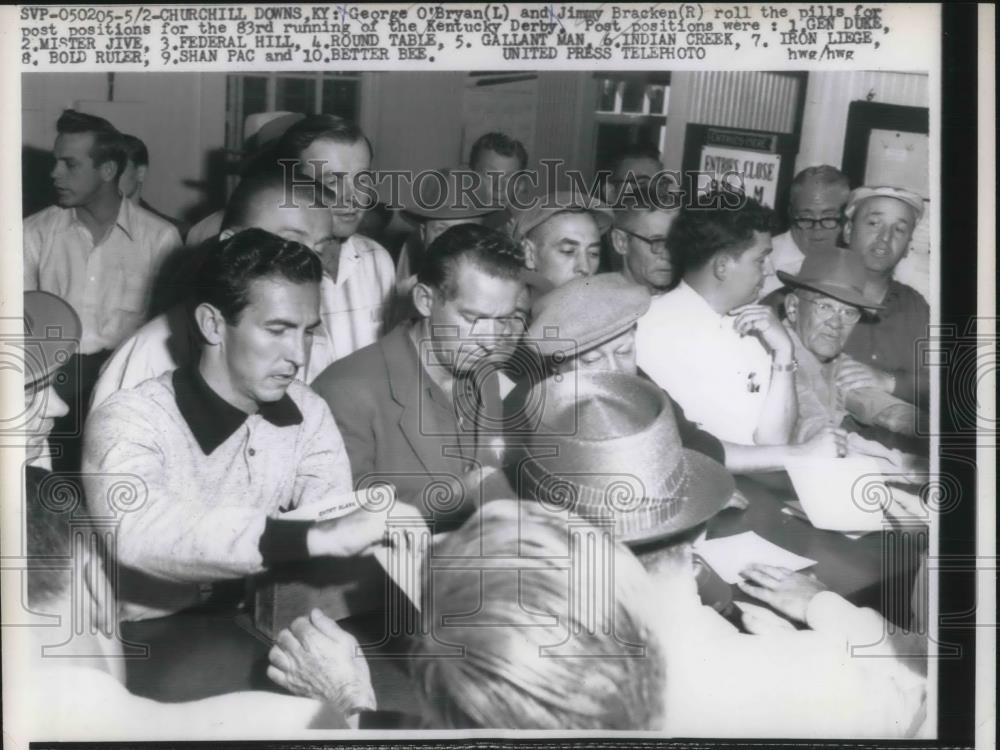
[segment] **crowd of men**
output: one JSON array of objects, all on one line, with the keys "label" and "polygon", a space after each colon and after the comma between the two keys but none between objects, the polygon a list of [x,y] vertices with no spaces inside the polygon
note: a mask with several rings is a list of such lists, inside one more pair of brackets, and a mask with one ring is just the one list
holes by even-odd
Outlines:
[{"label": "crowd of men", "polygon": [[[295,562],[367,555],[383,544],[389,516],[422,516],[438,535],[434,555],[518,557],[530,548],[535,563],[511,584],[465,568],[436,582],[425,605],[437,616],[478,615],[447,634],[466,649],[463,659],[439,658],[434,638],[413,636],[413,709],[426,728],[658,729],[677,735],[911,737],[924,721],[925,666],[883,633],[882,616],[854,606],[808,575],[763,565],[746,568],[741,590],[771,607],[744,606],[739,628],[700,601],[691,544],[716,512],[743,502],[731,475],[780,473],[789,457],[873,456],[899,472],[921,465],[929,380],[917,346],[927,334],[930,309],[918,291],[893,279],[925,208],[921,196],[891,185],[857,187],[830,165],[805,168],[792,182],[783,235],[777,214],[740,193],[714,187],[698,203],[667,200],[649,185],[662,168],[657,151],[642,146],[620,154],[603,198],[564,191],[511,202],[509,187],[530,162],[522,144],[496,132],[473,145],[468,167],[483,179],[471,194],[446,170],[441,201],[408,205],[401,214],[413,227],[396,256],[359,231],[367,211],[355,200],[359,176],[370,170],[377,149],[355,124],[330,115],[297,116],[250,157],[226,206],[191,230],[186,248],[177,227],[140,200],[150,161],[142,142],[97,117],[67,110],[58,120],[52,177],[58,201],[24,221],[25,331],[44,353],[27,366],[25,400],[33,415],[26,486],[29,555],[94,555],[74,546],[50,498],[50,469],[81,476],[86,506],[95,517],[117,517],[111,587],[93,584],[94,611],[125,621],[159,617],[202,605],[229,582]],[[375,704],[367,665],[350,636],[316,610],[281,632],[271,652],[270,678],[302,699],[249,693],[169,707],[132,696],[117,682],[114,627],[100,621],[81,638],[78,659],[38,666],[40,695],[60,694],[84,717],[186,728],[230,718],[348,726]],[[607,623],[576,622],[572,602],[598,572],[587,566],[566,585],[567,533],[597,533],[609,510],[583,501],[622,473],[637,478],[651,511],[614,518],[614,583]],[[70,573],[38,567],[29,573],[28,601],[35,611],[69,612],[75,594]],[[384,483],[396,490],[391,508],[357,508],[351,491]],[[572,487],[580,504],[560,516],[555,480]],[[849,644],[876,644],[883,658],[846,659]],[[139,478],[138,500],[122,511],[122,478]],[[552,659],[545,651],[564,632],[584,633]],[[621,658],[623,644],[641,644],[644,658]],[[325,508],[317,521],[286,512]],[[588,474],[571,474],[575,450]],[[34,636],[50,647],[53,635],[41,627]],[[88,556],[89,576],[106,575]]]}]

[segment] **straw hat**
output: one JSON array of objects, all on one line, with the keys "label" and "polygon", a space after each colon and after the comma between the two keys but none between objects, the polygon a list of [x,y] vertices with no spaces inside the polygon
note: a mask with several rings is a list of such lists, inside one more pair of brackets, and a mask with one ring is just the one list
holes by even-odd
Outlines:
[{"label": "straw hat", "polygon": [[518,469],[518,479],[524,494],[546,504],[570,510],[593,521],[613,520],[617,537],[629,544],[642,544],[684,532],[710,519],[726,505],[736,488],[733,478],[720,464],[699,453],[683,448],[668,395],[648,379],[620,373],[574,373],[567,376],[555,376],[535,385],[544,404],[537,431],[530,436],[526,454]]}]

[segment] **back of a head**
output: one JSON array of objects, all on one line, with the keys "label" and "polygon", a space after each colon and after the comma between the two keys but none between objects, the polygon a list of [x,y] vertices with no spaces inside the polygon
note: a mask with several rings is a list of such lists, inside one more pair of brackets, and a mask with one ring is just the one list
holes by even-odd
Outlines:
[{"label": "back of a head", "polygon": [[228,322],[235,323],[239,315],[249,302],[249,290],[251,283],[259,279],[272,278],[284,279],[296,284],[313,283],[319,284],[322,277],[322,264],[317,254],[304,245],[284,239],[262,229],[251,227],[204,249],[205,256],[198,270],[192,302],[193,308],[205,302],[220,310]]},{"label": "back of a head", "polygon": [[655,161],[659,163],[661,159],[661,155],[658,148],[648,143],[636,143],[628,146],[621,151],[616,155],[612,164],[612,169],[616,170],[625,162],[631,160],[647,159]]},{"label": "back of a head", "polygon": [[126,155],[127,160],[136,166],[148,166],[149,162],[149,156],[146,144],[139,137],[129,134],[122,134],[121,136]]},{"label": "back of a head", "polygon": [[72,511],[66,502],[67,497],[81,497],[80,488],[69,479],[63,478],[39,468],[28,466],[25,472],[25,510],[28,565],[27,581],[28,605],[41,609],[67,595],[72,573],[67,569],[59,569],[57,560],[63,559],[68,567],[71,560],[71,549],[69,517]]},{"label": "back of a head", "polygon": [[374,157],[372,144],[357,124],[339,116],[327,114],[308,115],[291,126],[277,142],[272,151],[275,159],[298,160],[304,150],[317,140],[325,140],[349,145],[363,140],[368,147],[370,156]]},{"label": "back of a head", "polygon": [[[482,560],[491,571],[481,576],[480,570],[456,569],[435,572],[431,617],[437,632],[413,640],[411,667],[428,722],[435,728],[459,728],[636,730],[660,728],[665,671],[660,648],[639,612],[645,574],[625,547],[613,546],[613,575],[603,566],[582,565],[570,572],[573,556],[566,519],[530,501],[497,501],[484,505],[463,527],[440,542],[434,556]],[[440,642],[462,646],[462,656],[440,657],[433,655]],[[602,612],[602,595],[609,580],[615,581],[610,610]],[[572,531],[597,539],[603,533],[576,521]],[[468,625],[441,619],[448,615],[467,615]],[[580,602],[596,596],[592,610]]]},{"label": "back of a head", "polygon": [[484,152],[490,151],[505,157],[514,157],[518,159],[520,169],[526,168],[528,157],[527,151],[521,142],[501,132],[489,132],[479,137],[473,144],[470,151],[469,162],[469,167],[475,171]]},{"label": "back of a head", "polygon": [[849,178],[837,168],[825,164],[805,168],[796,174],[790,186],[790,194],[794,195],[803,188],[810,185],[825,188],[836,188],[842,190],[845,203],[850,192]]},{"label": "back of a head", "polygon": [[738,256],[753,243],[755,233],[770,233],[774,226],[773,211],[741,192],[724,187],[695,197],[680,212],[670,229],[668,237],[668,246],[672,255],[681,265],[682,273],[699,270],[705,267],[717,253],[723,252]]},{"label": "back of a head", "polygon": [[126,167],[126,147],[121,133],[107,120],[98,116],[67,109],[59,116],[56,125],[58,135],[81,134],[93,134],[94,142],[90,155],[95,166],[111,161],[116,162],[118,176]]},{"label": "back of a head", "polygon": [[262,200],[274,201],[276,205],[283,201],[286,184],[292,181],[286,178],[284,170],[273,161],[268,160],[243,176],[240,180],[229,199],[222,220],[221,229],[241,229],[253,226],[253,215],[255,206]]},{"label": "back of a head", "polygon": [[512,280],[520,279],[524,266],[523,256],[519,248],[507,235],[480,225],[464,224],[449,228],[435,239],[427,249],[417,276],[418,282],[443,291],[446,297],[453,298],[455,293],[454,281],[459,262],[469,262],[489,276]]}]

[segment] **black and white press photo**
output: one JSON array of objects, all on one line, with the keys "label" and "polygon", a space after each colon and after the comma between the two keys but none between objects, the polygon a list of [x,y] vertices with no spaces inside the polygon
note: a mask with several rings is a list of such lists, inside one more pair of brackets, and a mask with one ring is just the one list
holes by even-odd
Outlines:
[{"label": "black and white press photo", "polygon": [[582,737],[784,743],[826,741],[972,747],[976,693],[962,664],[992,662],[987,646],[955,645],[956,602],[988,551],[970,530],[977,514],[975,461],[955,458],[989,434],[984,397],[988,324],[965,328],[949,278],[977,275],[975,239],[958,254],[950,139],[944,23],[940,6],[845,5],[433,4],[393,5],[20,6],[9,10],[13,90],[6,127],[2,374],[4,714],[18,743],[146,741]]}]

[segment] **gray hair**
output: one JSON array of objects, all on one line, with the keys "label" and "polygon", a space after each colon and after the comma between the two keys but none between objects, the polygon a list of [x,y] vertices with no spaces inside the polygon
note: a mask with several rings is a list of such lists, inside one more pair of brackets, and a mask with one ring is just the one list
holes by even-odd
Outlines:
[{"label": "gray hair", "polygon": [[[438,543],[434,557],[476,559],[480,565],[434,573],[432,621],[437,631],[413,642],[411,669],[424,706],[424,714],[434,727],[457,728],[636,730],[661,728],[665,669],[662,652],[650,629],[643,607],[650,597],[651,583],[635,557],[623,545],[613,542],[604,567],[611,575],[600,575],[603,566],[571,565],[582,545],[590,549],[602,535],[610,542],[611,529],[599,530],[578,519],[571,520],[531,501],[497,501],[486,504],[460,529]],[[434,656],[443,642],[462,646],[462,656]],[[447,625],[455,617],[468,623]]]}]

